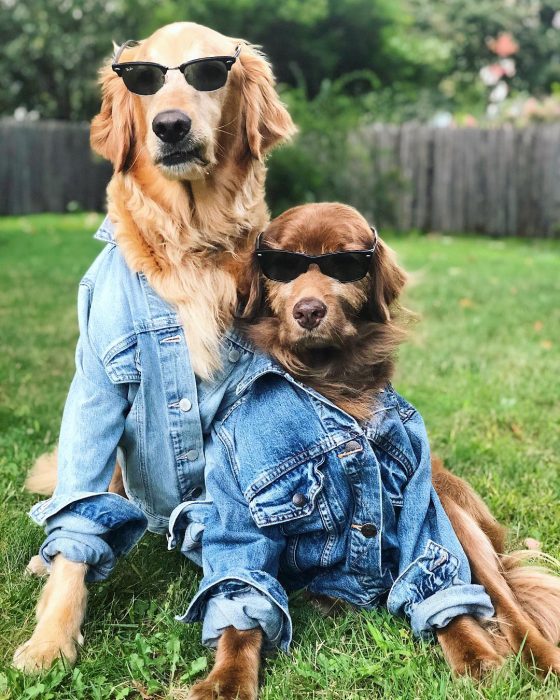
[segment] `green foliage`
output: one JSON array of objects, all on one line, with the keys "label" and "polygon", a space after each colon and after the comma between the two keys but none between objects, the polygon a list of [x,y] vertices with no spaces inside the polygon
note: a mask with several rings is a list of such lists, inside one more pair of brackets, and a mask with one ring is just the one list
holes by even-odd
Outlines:
[{"label": "green foliage", "polygon": [[553,25],[553,18],[560,9],[560,0],[523,0],[505,3],[501,0],[450,0],[444,3],[431,0],[290,0],[279,4],[274,0],[148,0],[28,0],[5,0],[0,3],[0,41],[4,49],[0,58],[0,114],[11,114],[19,107],[46,117],[69,119],[91,119],[100,101],[95,80],[97,68],[111,53],[111,39],[143,38],[165,23],[188,20],[203,23],[227,34],[241,37],[262,45],[272,61],[279,82],[300,92],[304,100],[320,98],[316,106],[310,105],[310,115],[316,115],[318,105],[331,111],[322,96],[334,93],[330,86],[336,86],[337,108],[379,120],[429,119],[437,110],[482,115],[486,105],[487,91],[478,75],[480,68],[496,60],[487,44],[487,39],[509,31],[521,47],[515,57],[518,73],[509,81],[514,92],[546,95],[560,79],[559,31]]},{"label": "green foliage", "polygon": [[311,3],[301,0],[290,0],[279,5],[275,0],[165,0],[156,4],[146,0],[58,0],[46,3],[42,0],[6,0],[0,4],[0,40],[3,46],[3,54],[0,60],[0,113],[11,113],[18,107],[35,110],[42,116],[70,119],[89,119],[95,113],[99,100],[95,80],[96,71],[103,59],[111,55],[111,39],[120,42],[128,38],[143,38],[160,26],[169,22],[189,20],[208,25],[229,35],[242,37],[263,46],[273,62],[279,81],[294,85],[302,79],[309,95],[316,95],[324,79],[334,79],[353,71],[366,69],[379,74],[385,83],[392,81],[403,60],[391,61],[390,41],[399,22],[398,5],[387,0],[321,0]]},{"label": "green foliage", "polygon": [[126,2],[119,0],[109,3],[104,0],[26,0],[3,0],[0,4],[0,42],[3,51],[0,60],[0,114],[11,114],[19,107],[38,112],[39,116],[66,119],[89,119],[97,110],[99,102],[96,73],[103,59],[111,54],[111,40],[137,33],[138,27],[133,14],[129,13]]},{"label": "green foliage", "polygon": [[499,58],[488,48],[488,39],[497,37],[501,33],[510,33],[519,45],[519,50],[513,57],[516,63],[516,75],[509,81],[514,91],[525,91],[537,95],[549,93],[553,83],[560,78],[560,55],[558,51],[560,32],[552,24],[555,13],[560,11],[560,0],[520,0],[509,2],[501,0],[448,0],[444,3],[433,0],[405,0],[415,21],[415,30],[403,39],[413,47],[419,34],[425,40],[435,40],[436,45],[445,46],[447,56],[436,73],[439,78],[439,87],[449,98],[450,104],[460,109],[476,109],[484,106],[484,89],[478,78],[478,72],[483,66],[496,62]]},{"label": "green foliage", "polygon": [[[267,200],[274,215],[298,203],[341,199],[356,201],[356,174],[362,166],[367,169],[379,154],[364,150],[359,142],[357,127],[374,121],[381,122],[399,121],[399,117],[415,107],[405,99],[409,93],[404,86],[399,96],[400,111],[388,89],[378,88],[379,80],[372,71],[355,71],[335,81],[324,80],[317,95],[308,101],[303,88],[283,89],[282,95],[300,131],[294,142],[274,152],[270,159],[266,186]],[[379,219],[389,223],[393,221],[392,201],[397,188],[402,186],[398,172],[392,172],[378,177],[371,192],[377,202],[384,202],[384,208],[377,211]],[[370,87],[361,94],[349,94],[356,83]]]},{"label": "green foliage", "polygon": [[[29,678],[10,668],[11,654],[32,633],[34,605],[42,583],[23,575],[26,562],[37,550],[43,535],[25,514],[35,499],[23,490],[24,475],[35,458],[56,442],[63,403],[71,377],[76,336],[75,297],[77,282],[101,247],[90,237],[100,219],[97,215],[67,215],[0,219],[0,490],[4,499],[0,515],[0,700],[164,700],[202,675],[213,658],[200,644],[200,627],[176,622],[173,615],[184,611],[198,584],[200,573],[176,552],[168,553],[162,537],[149,536],[120,564],[111,580],[91,587],[84,648],[74,671],[59,667]],[[469,479],[500,519],[510,527],[512,547],[529,535],[541,540],[546,552],[559,557],[560,527],[558,513],[560,434],[560,375],[557,370],[560,341],[558,242],[410,235],[398,237],[384,235],[416,279],[405,302],[424,316],[400,356],[395,386],[419,408],[427,424],[433,448],[453,471]],[[290,602],[295,634],[292,653],[267,660],[260,700],[356,700],[399,697],[420,700],[549,700],[560,697],[559,678],[543,679],[511,658],[505,668],[482,684],[453,679],[436,644],[414,640],[406,623],[383,612],[350,611],[325,620],[297,595]]]}]

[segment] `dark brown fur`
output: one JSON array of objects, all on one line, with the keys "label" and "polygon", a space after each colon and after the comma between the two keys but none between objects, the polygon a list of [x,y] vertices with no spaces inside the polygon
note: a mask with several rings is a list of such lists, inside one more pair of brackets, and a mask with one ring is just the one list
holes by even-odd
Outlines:
[{"label": "dark brown fur", "polygon": [[258,691],[259,666],[263,637],[260,629],[254,629],[243,631],[230,627],[225,630],[220,639],[218,645],[215,664],[210,674],[203,680],[195,684],[188,695],[188,700],[256,700]]},{"label": "dark brown fur", "polygon": [[[265,281],[252,260],[247,266],[250,278],[248,300],[242,315],[245,332],[257,346],[265,349],[296,378],[309,385],[359,420],[370,416],[374,395],[385,385],[393,373],[395,351],[407,335],[404,326],[408,313],[398,305],[398,298],[406,282],[406,274],[397,264],[391,251],[380,239],[368,277],[355,283],[342,285],[313,270],[288,284]],[[354,209],[339,204],[297,206],[276,218],[268,227],[262,241],[271,247],[316,254],[372,247],[373,234],[367,223]],[[298,299],[310,294],[324,302],[329,310],[322,324],[323,334],[314,338],[312,333],[301,331],[289,315]]]},{"label": "dark brown fur", "polygon": [[[399,306],[399,297],[407,277],[385,244],[381,240],[367,279],[351,284],[337,284],[312,268],[291,283],[265,281],[254,263],[248,265],[249,274],[245,283],[246,301],[241,318],[244,329],[256,345],[270,354],[294,376],[317,390],[357,419],[369,418],[376,393],[392,376],[395,352],[406,335],[402,325],[408,314]],[[445,656],[454,672],[479,678],[486,672],[499,668],[507,655],[524,648],[524,658],[543,670],[560,671],[558,643],[560,635],[560,579],[541,569],[519,566],[523,556],[504,556],[505,531],[473,489],[464,481],[446,470],[436,457],[433,461],[433,483],[470,561],[475,580],[485,585],[497,612],[497,620],[485,626],[475,619],[464,615],[455,619],[437,635]],[[270,223],[262,239],[268,246],[314,254],[371,247],[373,236],[365,220],[352,208],[339,204],[315,204],[293,208]],[[220,684],[222,699],[254,698],[258,659],[256,643],[249,645],[250,653],[240,658],[236,650],[246,634],[229,628],[221,639],[216,664],[208,679],[195,687],[190,698],[198,700],[218,697],[213,689]],[[298,327],[290,313],[297,301],[311,294],[327,305],[328,311],[317,332],[310,332]],[[328,603],[323,595],[319,602],[325,607]]]}]

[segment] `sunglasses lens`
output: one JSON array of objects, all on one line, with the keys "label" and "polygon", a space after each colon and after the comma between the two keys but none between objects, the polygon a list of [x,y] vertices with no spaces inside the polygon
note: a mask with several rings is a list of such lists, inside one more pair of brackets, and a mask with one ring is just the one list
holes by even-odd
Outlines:
[{"label": "sunglasses lens", "polygon": [[158,68],[154,66],[143,65],[129,66],[123,66],[121,75],[128,90],[136,94],[143,95],[150,95],[156,92],[163,86],[165,79],[163,72]]},{"label": "sunglasses lens", "polygon": [[308,264],[307,260],[296,254],[284,251],[265,251],[257,253],[257,261],[264,275],[271,280],[282,282],[288,282],[292,281],[307,270]]},{"label": "sunglasses lens", "polygon": [[326,275],[336,279],[341,282],[349,282],[358,280],[362,278],[368,273],[371,257],[363,254],[349,252],[327,256],[317,261],[322,272]]},{"label": "sunglasses lens", "polygon": [[210,60],[196,62],[186,66],[184,70],[184,76],[188,83],[198,91],[212,91],[220,88],[224,86],[227,80],[228,74],[228,68],[224,62],[216,60]]}]

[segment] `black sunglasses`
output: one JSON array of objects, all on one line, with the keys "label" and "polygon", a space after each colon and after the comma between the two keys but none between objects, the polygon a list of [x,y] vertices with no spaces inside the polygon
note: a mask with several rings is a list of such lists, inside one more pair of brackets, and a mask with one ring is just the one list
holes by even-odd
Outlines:
[{"label": "black sunglasses", "polygon": [[181,71],[187,82],[198,91],[214,91],[224,86],[227,80],[228,74],[240,54],[241,46],[237,47],[233,56],[218,56],[194,59],[175,67],[168,67],[152,62],[135,61],[131,62],[117,63],[122,51],[131,44],[125,44],[120,49],[115,57],[112,69],[123,81],[128,90],[138,95],[153,95],[164,86],[166,73],[171,70],[177,70]]},{"label": "black sunglasses", "polygon": [[257,262],[263,274],[271,280],[285,283],[290,282],[306,272],[311,264],[316,264],[323,274],[344,283],[357,281],[366,276],[369,271],[371,260],[378,244],[378,235],[374,228],[370,227],[374,235],[374,244],[372,249],[352,251],[343,251],[314,256],[296,252],[266,248],[261,247],[262,233],[258,236],[255,253]]}]

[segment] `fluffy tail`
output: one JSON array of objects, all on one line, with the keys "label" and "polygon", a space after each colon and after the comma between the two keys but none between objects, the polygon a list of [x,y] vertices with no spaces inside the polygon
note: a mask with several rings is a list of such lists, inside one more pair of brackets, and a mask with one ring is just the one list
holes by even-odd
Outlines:
[{"label": "fluffy tail", "polygon": [[[51,496],[55,489],[57,482],[57,471],[58,453],[56,448],[53,452],[44,454],[38,458],[28,474],[25,483],[25,488],[31,492],[47,496]],[[112,478],[108,488],[109,492],[120,494],[121,496],[127,497],[123,481],[121,468],[117,461]]]},{"label": "fluffy tail", "polygon": [[537,626],[544,637],[555,646],[560,642],[560,576],[555,575],[544,566],[539,566],[532,562],[540,562],[560,568],[560,562],[545,554],[533,551],[518,551],[502,557],[501,561],[504,571],[504,577],[520,605]]},{"label": "fluffy tail", "polygon": [[44,454],[38,458],[28,474],[25,483],[25,487],[28,491],[48,496],[52,495],[56,486],[57,480],[57,451],[56,448],[53,452]]}]

